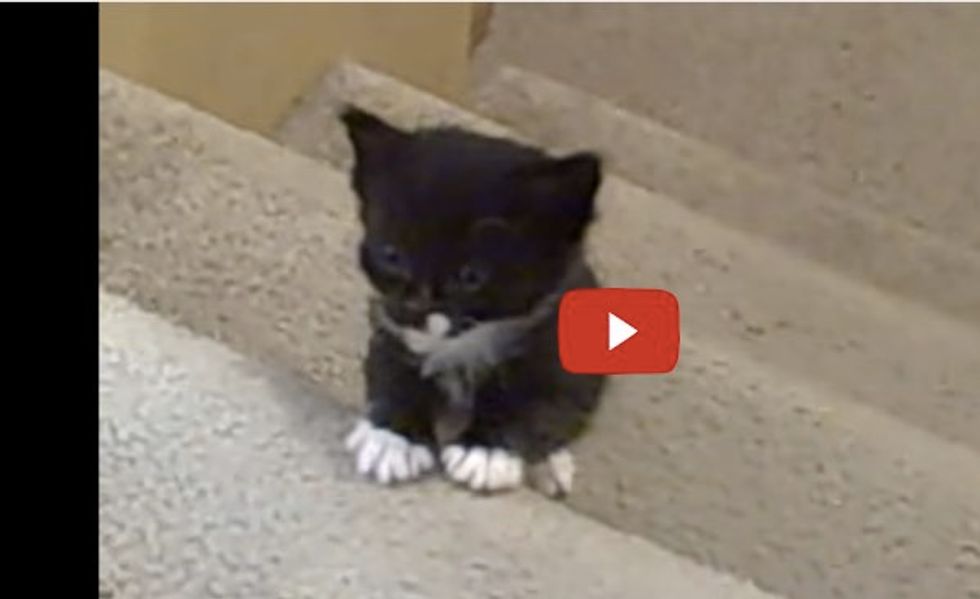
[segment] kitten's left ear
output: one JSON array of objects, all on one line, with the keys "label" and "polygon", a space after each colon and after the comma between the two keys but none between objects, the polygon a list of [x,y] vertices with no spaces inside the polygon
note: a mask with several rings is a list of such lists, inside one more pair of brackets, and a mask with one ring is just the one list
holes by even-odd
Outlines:
[{"label": "kitten's left ear", "polygon": [[573,241],[580,239],[586,227],[594,217],[595,197],[602,179],[601,160],[598,155],[590,152],[581,152],[562,158],[548,158],[521,171],[520,175],[526,190],[531,194],[535,206],[539,208],[539,214],[555,225]]},{"label": "kitten's left ear", "polygon": [[358,164],[370,163],[376,160],[383,160],[388,157],[391,151],[400,146],[402,141],[408,138],[408,134],[387,123],[375,115],[349,104],[343,110],[339,116],[345,127],[349,138],[354,148],[355,157]]}]

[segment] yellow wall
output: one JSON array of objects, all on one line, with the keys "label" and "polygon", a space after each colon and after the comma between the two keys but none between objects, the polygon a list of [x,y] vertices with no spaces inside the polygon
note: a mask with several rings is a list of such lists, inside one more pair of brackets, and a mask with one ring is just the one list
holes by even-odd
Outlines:
[{"label": "yellow wall", "polygon": [[469,4],[101,4],[100,9],[100,63],[107,68],[210,111],[235,124],[269,135],[293,104],[338,59],[346,57],[397,76],[413,84],[450,99],[461,99],[466,84],[473,5]]}]

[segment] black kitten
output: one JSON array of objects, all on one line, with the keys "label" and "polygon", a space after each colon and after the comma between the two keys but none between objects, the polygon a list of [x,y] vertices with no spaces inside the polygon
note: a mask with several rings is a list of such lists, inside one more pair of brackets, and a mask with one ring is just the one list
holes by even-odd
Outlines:
[{"label": "black kitten", "polygon": [[599,158],[586,152],[556,160],[531,147],[450,128],[404,132],[359,109],[349,108],[341,115],[354,149],[353,187],[359,198],[365,234],[360,247],[360,264],[378,295],[371,307],[373,332],[365,365],[369,409],[367,416],[348,437],[347,447],[356,454],[358,471],[383,483],[411,480],[440,464],[450,478],[479,492],[515,488],[530,477],[554,494],[570,491],[574,467],[566,446],[583,432],[598,403],[603,378],[569,374],[561,368],[557,355],[556,316],[558,298],[568,289],[598,286],[582,254],[582,241],[594,214],[594,198],[601,179]]}]

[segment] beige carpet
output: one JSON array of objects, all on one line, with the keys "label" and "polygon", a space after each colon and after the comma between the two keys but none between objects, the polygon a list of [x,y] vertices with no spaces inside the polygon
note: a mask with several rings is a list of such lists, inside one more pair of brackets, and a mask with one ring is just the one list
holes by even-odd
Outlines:
[{"label": "beige carpet", "polygon": [[743,5],[561,4],[497,4],[488,38],[478,51],[481,70],[506,61],[571,83],[790,176],[803,177],[835,193],[898,216],[904,221],[980,248],[980,104],[980,5]]}]

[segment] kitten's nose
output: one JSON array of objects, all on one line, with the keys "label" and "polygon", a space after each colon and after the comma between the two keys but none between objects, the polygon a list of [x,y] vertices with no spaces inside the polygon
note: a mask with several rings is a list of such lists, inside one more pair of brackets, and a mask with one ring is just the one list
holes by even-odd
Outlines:
[{"label": "kitten's nose", "polygon": [[417,285],[413,299],[420,304],[431,305],[434,298],[433,289],[432,285],[427,284]]},{"label": "kitten's nose", "polygon": [[434,305],[434,300],[431,286],[427,285],[420,285],[415,287],[406,299],[406,304],[414,310],[420,311],[429,309]]},{"label": "kitten's nose", "polygon": [[415,288],[413,293],[403,299],[401,303],[400,310],[402,318],[402,324],[414,327],[424,327],[429,314],[437,310],[431,287],[427,285],[423,285]]}]

